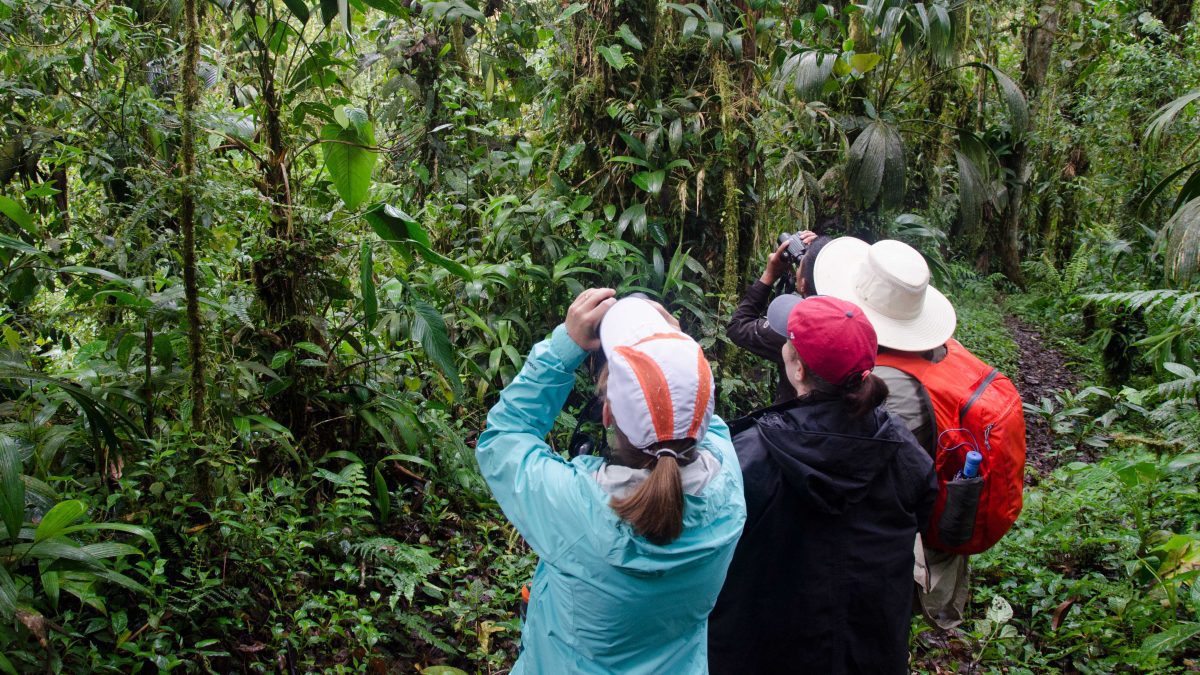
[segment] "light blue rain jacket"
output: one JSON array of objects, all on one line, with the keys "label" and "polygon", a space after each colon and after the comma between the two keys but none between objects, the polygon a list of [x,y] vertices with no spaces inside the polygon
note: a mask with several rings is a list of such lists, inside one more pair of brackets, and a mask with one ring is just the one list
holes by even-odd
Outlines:
[{"label": "light blue rain jacket", "polygon": [[660,547],[635,534],[609,507],[610,497],[592,476],[603,464],[598,456],[579,457],[569,462],[550,450],[545,439],[574,384],[574,373],[586,355],[560,324],[549,338],[534,346],[524,366],[489,413],[487,428],[477,444],[477,460],[498,504],[540,558],[531,587],[531,598],[522,635],[522,653],[512,673],[555,675],[573,673],[707,673],[707,619],[719,593],[745,519],[742,479],[727,425],[715,415],[700,446],[718,459],[722,467],[697,496],[685,495],[684,531],[679,539]]}]

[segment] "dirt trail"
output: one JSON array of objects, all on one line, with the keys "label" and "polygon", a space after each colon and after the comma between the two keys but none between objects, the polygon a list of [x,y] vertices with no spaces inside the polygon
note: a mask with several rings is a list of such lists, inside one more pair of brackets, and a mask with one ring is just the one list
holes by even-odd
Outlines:
[{"label": "dirt trail", "polygon": [[[1013,380],[1024,402],[1037,404],[1044,397],[1053,397],[1054,391],[1074,387],[1078,382],[1078,377],[1067,368],[1065,355],[1046,344],[1046,340],[1037,329],[1012,316],[1007,316],[1005,322],[1020,350],[1019,371]],[[1064,460],[1052,453],[1053,435],[1047,424],[1039,417],[1026,415],[1027,433],[1027,463],[1037,468],[1039,475],[1046,475]]]}]

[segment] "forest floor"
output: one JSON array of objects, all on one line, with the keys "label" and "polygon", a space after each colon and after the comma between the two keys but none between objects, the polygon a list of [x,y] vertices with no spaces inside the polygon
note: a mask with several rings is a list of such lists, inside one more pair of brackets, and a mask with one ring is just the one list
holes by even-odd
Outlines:
[{"label": "forest floor", "polygon": [[[1042,398],[1052,398],[1055,392],[1075,386],[1081,379],[1067,368],[1068,357],[1053,347],[1038,329],[1009,314],[1004,321],[1020,351],[1018,372],[1012,376],[1014,384],[1025,403],[1037,404]],[[1052,452],[1053,432],[1042,419],[1026,415],[1027,465],[1035,468],[1038,476],[1045,476],[1066,460],[1071,461],[1075,460]]]}]

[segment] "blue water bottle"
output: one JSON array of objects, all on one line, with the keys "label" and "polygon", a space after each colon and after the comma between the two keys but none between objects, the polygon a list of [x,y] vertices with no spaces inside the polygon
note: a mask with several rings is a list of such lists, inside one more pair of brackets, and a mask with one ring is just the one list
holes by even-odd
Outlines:
[{"label": "blue water bottle", "polygon": [[943,511],[938,523],[938,535],[942,544],[953,547],[961,546],[970,541],[973,536],[977,512],[984,481],[979,474],[979,468],[984,456],[977,451],[969,451],[966,456],[963,468],[955,475],[954,479],[943,486],[946,494]]},{"label": "blue water bottle", "polygon": [[976,477],[979,473],[979,467],[982,462],[983,458],[982,454],[977,451],[969,451],[966,456],[964,466],[955,477],[955,480],[970,479]]}]

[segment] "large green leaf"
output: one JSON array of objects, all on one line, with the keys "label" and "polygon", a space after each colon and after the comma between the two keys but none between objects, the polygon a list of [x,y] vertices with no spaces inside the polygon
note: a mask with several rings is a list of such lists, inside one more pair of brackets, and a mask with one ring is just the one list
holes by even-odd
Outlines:
[{"label": "large green leaf", "polygon": [[284,4],[295,17],[299,20],[301,24],[305,24],[310,18],[310,12],[305,0],[284,0]]},{"label": "large green leaf", "polygon": [[7,235],[0,235],[0,248],[5,248],[28,254],[36,255],[40,255],[40,251],[18,239]]},{"label": "large green leaf", "polygon": [[972,62],[964,65],[984,70],[991,75],[997,86],[1007,111],[1010,125],[1015,136],[1022,136],[1028,127],[1029,119],[1029,111],[1027,101],[1019,86],[1005,73],[993,65],[981,62]]},{"label": "large green leaf", "polygon": [[422,300],[417,300],[413,303],[412,328],[412,338],[420,343],[427,356],[437,365],[449,383],[456,398],[461,394],[462,387],[456,363],[456,353],[449,339],[446,324],[440,312],[430,304]]},{"label": "large green leaf", "polygon": [[348,209],[352,210],[358,207],[366,198],[370,187],[372,173],[378,154],[373,148],[374,139],[369,122],[362,126],[354,125],[344,128],[337,124],[328,124],[323,127],[321,132],[322,146],[327,170],[336,190]]},{"label": "large green leaf", "polygon": [[656,171],[646,171],[635,174],[632,179],[635,185],[652,194],[656,195],[661,191],[665,178],[666,172],[661,169]]},{"label": "large green leaf", "polygon": [[797,96],[805,100],[813,100],[821,97],[823,88],[832,73],[838,59],[837,55],[811,51],[790,57],[784,64],[782,74],[782,81],[792,81]]},{"label": "large green leaf", "polygon": [[129,555],[142,555],[142,553],[138,548],[124,543],[108,541],[109,542],[101,542],[84,546],[83,550],[96,559],[121,557]]},{"label": "large green leaf", "polygon": [[964,232],[974,232],[982,221],[982,211],[986,196],[987,184],[975,162],[963,152],[956,149],[954,153],[957,160],[959,177],[958,182],[958,189],[960,221]]},{"label": "large green leaf", "polygon": [[596,50],[612,68],[619,71],[623,69],[628,63],[619,45],[612,45],[610,46],[602,46],[596,47]]},{"label": "large green leaf", "polygon": [[91,566],[98,566],[100,562],[75,543],[62,538],[55,538],[38,542],[21,544],[0,548],[0,556],[17,558],[24,557],[31,557],[36,559],[52,561],[63,560],[70,560],[87,564]]},{"label": "large green leaf", "polygon": [[409,11],[401,3],[395,0],[362,0],[366,5],[382,11],[393,16],[409,16]]},{"label": "large green leaf", "polygon": [[[102,439],[113,449],[121,445],[116,433],[118,428],[123,428],[130,438],[139,438],[140,431],[136,425],[122,412],[91,392],[70,381],[52,377],[38,371],[17,367],[0,367],[0,380],[5,379],[27,380],[44,382],[56,386],[70,396],[84,414],[96,449],[102,451],[103,447]],[[61,268],[63,269],[89,270],[93,268]],[[94,270],[100,272],[104,270]]]},{"label": "large green leaf", "polygon": [[365,241],[360,244],[360,283],[363,305],[363,322],[368,329],[373,328],[378,318],[378,303],[374,278],[373,257],[370,242]]},{"label": "large green leaf", "polygon": [[19,534],[24,517],[25,488],[21,479],[22,465],[16,441],[8,436],[0,435],[0,517],[3,521],[9,537],[15,539]]},{"label": "large green leaf", "polygon": [[1180,622],[1161,632],[1148,636],[1143,642],[1139,650],[1143,659],[1149,660],[1165,654],[1169,654],[1179,647],[1187,643],[1195,637],[1200,634],[1200,622]]},{"label": "large green leaf", "polygon": [[899,207],[905,191],[905,163],[903,143],[897,130],[883,120],[876,120],[866,126],[850,147],[847,165],[847,173],[852,198],[863,207],[870,207],[879,202],[883,208]]},{"label": "large green leaf", "polygon": [[84,515],[86,511],[86,505],[80,500],[67,500],[55,505],[49,512],[44,515],[35,532],[34,541],[39,542],[60,535],[62,531]]},{"label": "large green leaf", "polygon": [[875,53],[859,53],[850,57],[850,64],[854,72],[858,74],[864,74],[875,68],[882,60],[882,56]]},{"label": "large green leaf", "polygon": [[460,263],[433,250],[428,237],[421,225],[401,210],[386,204],[376,204],[365,212],[364,216],[378,236],[406,257],[415,252],[428,262],[441,267],[465,280],[471,280],[473,276],[470,271]]},{"label": "large green leaf", "polygon": [[154,550],[158,550],[158,545],[154,534],[147,528],[126,523],[108,522],[98,522],[96,523],[84,523],[67,527],[61,530],[60,535],[64,535],[82,531],[116,531],[136,535],[148,542]]},{"label": "large green leaf", "polygon": [[0,213],[6,216],[12,220],[20,227],[27,232],[34,233],[34,225],[32,216],[13,199],[0,195]]},{"label": "large green leaf", "polygon": [[398,208],[388,204],[378,203],[371,206],[363,215],[379,237],[385,241],[392,243],[407,240],[413,240],[427,247],[431,246],[431,242],[427,234],[416,219]]},{"label": "large green leaf", "polygon": [[89,571],[92,575],[100,579],[108,581],[124,588],[148,595],[151,592],[146,587],[123,574],[118,573],[106,568],[99,568]]},{"label": "large green leaf", "polygon": [[919,2],[914,5],[920,30],[920,39],[933,62],[939,66],[944,68],[952,62],[954,55],[954,28],[951,16],[946,7],[940,4],[933,4],[927,7],[924,3]]},{"label": "large green leaf", "polygon": [[11,621],[16,608],[18,597],[18,591],[14,581],[4,566],[0,564],[0,620],[7,621]]},{"label": "large green leaf", "polygon": [[1167,277],[1178,287],[1188,286],[1200,265],[1200,197],[1196,197],[1185,204],[1171,216],[1164,226],[1164,233],[1167,238],[1167,247],[1164,261]]},{"label": "large green leaf", "polygon": [[623,212],[618,220],[617,227],[617,231],[618,235],[623,234],[626,229],[631,226],[635,235],[640,236],[645,233],[647,222],[647,217],[645,205],[638,203],[630,206]]},{"label": "large green leaf", "polygon": [[[1172,213],[1178,210],[1183,204],[1200,195],[1200,159],[1180,166],[1165,177],[1146,194],[1138,205],[1137,212],[1143,218],[1148,217],[1155,199],[1175,182],[1178,178],[1191,169],[1196,169],[1186,181],[1178,194],[1174,205],[1171,210]],[[1195,184],[1196,189],[1190,188]]]}]

